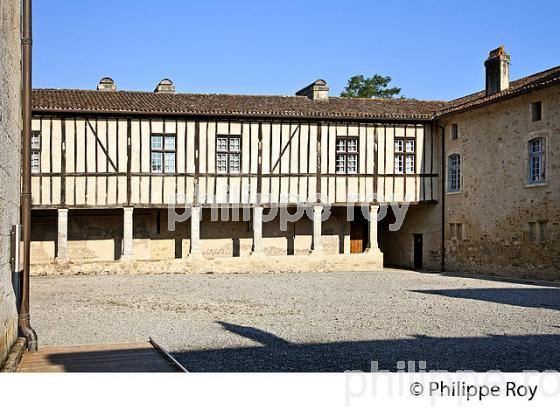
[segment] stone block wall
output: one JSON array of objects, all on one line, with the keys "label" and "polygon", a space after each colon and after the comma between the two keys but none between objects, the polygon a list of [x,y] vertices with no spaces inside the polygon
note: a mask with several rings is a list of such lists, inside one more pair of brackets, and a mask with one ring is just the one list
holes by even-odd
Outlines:
[{"label": "stone block wall", "polygon": [[422,255],[423,269],[430,270],[439,270],[441,266],[441,204],[426,204],[424,205],[410,205],[405,216],[402,226],[396,231],[391,231],[388,226],[396,220],[389,210],[388,216],[381,221],[379,225],[379,245],[381,250],[384,254],[385,265],[412,268],[414,265],[414,249],[413,234],[421,234],[423,239],[423,250]]},{"label": "stone block wall", "polygon": [[16,301],[12,283],[12,276],[10,264],[10,230],[12,225],[19,223],[19,196],[20,192],[21,140],[21,64],[20,41],[20,0],[1,0],[0,5],[0,69],[0,364],[4,361],[7,354],[17,335],[17,316]]},{"label": "stone block wall", "polygon": [[[446,193],[446,265],[448,270],[547,280],[560,280],[560,86],[553,86],[541,90],[492,104],[486,107],[458,114],[439,122],[446,127],[446,157],[455,153],[461,155],[462,186],[459,193]],[[546,182],[542,184],[528,184],[528,141],[536,137],[543,137],[546,141]],[[532,120],[532,102],[542,102],[542,119],[537,122]],[[544,225],[543,238],[535,239],[530,233],[530,223]],[[453,123],[458,124],[459,134],[457,140],[451,140],[449,129]],[[462,224],[462,233],[453,235],[450,224]]]}]

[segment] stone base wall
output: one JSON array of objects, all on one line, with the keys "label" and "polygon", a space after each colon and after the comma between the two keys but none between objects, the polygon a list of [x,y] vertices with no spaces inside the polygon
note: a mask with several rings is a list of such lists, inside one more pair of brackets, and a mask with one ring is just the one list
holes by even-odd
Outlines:
[{"label": "stone base wall", "polygon": [[0,74],[0,214],[0,365],[4,362],[8,352],[17,337],[17,317],[16,300],[13,288],[10,261],[10,237],[11,225],[19,223],[20,170],[21,158],[20,144],[21,118],[20,26],[20,0],[1,0],[0,5]]},{"label": "stone base wall", "polygon": [[300,256],[255,257],[251,256],[234,258],[222,258],[195,260],[175,259],[156,261],[123,261],[103,262],[34,264],[31,269],[31,275],[36,276],[67,275],[98,275],[121,274],[178,274],[201,273],[209,274],[216,273],[293,273],[316,272],[369,272],[380,271],[383,267],[383,257],[380,252],[348,255]]}]

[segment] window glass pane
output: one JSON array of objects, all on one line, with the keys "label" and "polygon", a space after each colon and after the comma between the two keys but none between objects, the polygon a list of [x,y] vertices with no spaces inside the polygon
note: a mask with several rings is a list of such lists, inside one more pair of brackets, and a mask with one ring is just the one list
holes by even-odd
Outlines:
[{"label": "window glass pane", "polygon": [[227,151],[228,149],[228,139],[226,138],[218,138],[217,141],[217,150],[220,151]]},{"label": "window glass pane", "polygon": [[339,152],[345,152],[346,150],[346,141],[343,139],[338,139],[336,145],[336,151]]},{"label": "window glass pane", "polygon": [[347,141],[347,148],[348,152],[358,152],[358,140],[356,139],[351,139]]},{"label": "window glass pane", "polygon": [[230,172],[239,172],[240,170],[240,154],[236,153],[232,153],[229,157],[230,165],[229,163],[229,168]]},{"label": "window glass pane", "polygon": [[151,157],[151,168],[153,172],[161,172],[162,170],[162,153],[160,152],[152,152]]},{"label": "window glass pane", "polygon": [[357,173],[357,155],[348,155],[347,158],[347,173]]},{"label": "window glass pane", "polygon": [[540,102],[533,102],[532,105],[532,117],[533,121],[537,121],[541,120],[542,116],[542,103]]},{"label": "window glass pane", "polygon": [[403,173],[403,155],[395,155],[394,163],[395,173],[399,174],[402,173]]},{"label": "window glass pane", "polygon": [[449,180],[448,191],[460,191],[460,156],[456,154],[450,156],[448,160],[449,176]]},{"label": "window glass pane", "polygon": [[540,242],[544,242],[546,238],[546,227],[547,223],[545,221],[541,221],[537,223],[539,228],[538,232],[539,236],[539,240]]},{"label": "window glass pane", "polygon": [[165,150],[175,150],[175,136],[165,136]]},{"label": "window glass pane", "polygon": [[451,132],[451,136],[453,140],[459,139],[458,138],[458,124],[452,124]]},{"label": "window glass pane", "polygon": [[41,144],[41,134],[39,133],[32,133],[31,138],[31,149],[36,150],[40,150]]},{"label": "window glass pane", "polygon": [[217,156],[217,172],[222,173],[226,173],[227,171],[227,154],[223,153],[218,153]]},{"label": "window glass pane", "polygon": [[346,171],[346,159],[345,155],[337,155],[336,158],[336,172],[339,173],[345,173]]},{"label": "window glass pane", "polygon": [[229,147],[230,151],[232,151],[236,152],[240,151],[240,138],[238,137],[231,137],[229,140]]},{"label": "window glass pane", "polygon": [[404,143],[403,140],[399,139],[396,139],[394,142],[395,146],[394,147],[395,152],[403,152]]},{"label": "window glass pane", "polygon": [[413,140],[407,140],[406,143],[406,152],[411,153],[413,153],[415,149],[415,141]]},{"label": "window glass pane", "polygon": [[152,149],[156,149],[159,150],[163,149],[163,137],[161,136],[152,136],[151,141],[151,145]]},{"label": "window glass pane", "polygon": [[165,154],[165,162],[164,160],[165,168],[165,172],[175,172],[175,153],[171,153],[167,152]]},{"label": "window glass pane", "polygon": [[414,159],[415,159],[414,155],[407,155],[406,158],[406,173],[414,173]]},{"label": "window glass pane", "polygon": [[34,172],[39,172],[40,170],[40,152],[38,151],[32,151],[31,154],[31,171]]}]

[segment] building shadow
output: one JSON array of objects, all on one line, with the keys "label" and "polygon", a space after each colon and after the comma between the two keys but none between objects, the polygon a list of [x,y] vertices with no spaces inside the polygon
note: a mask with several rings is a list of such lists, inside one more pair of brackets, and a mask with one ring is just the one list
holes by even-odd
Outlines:
[{"label": "building shadow", "polygon": [[190,371],[195,372],[340,372],[351,370],[371,371],[373,361],[374,369],[390,371],[399,371],[398,362],[415,361],[417,367],[420,360],[426,362],[426,370],[458,371],[460,370],[518,372],[525,370],[560,370],[560,334],[524,335],[519,336],[497,335],[488,335],[481,337],[438,338],[414,334],[410,338],[383,340],[345,341],[322,343],[292,343],[262,329],[223,322],[218,322],[225,330],[258,343],[259,346],[177,351],[172,354]]},{"label": "building shadow", "polygon": [[[321,343],[293,343],[265,330],[226,322],[217,322],[224,330],[260,344],[256,346],[176,351],[171,353],[189,372],[341,372],[350,370],[373,371],[402,371],[404,363],[414,362],[414,368],[406,367],[407,371],[418,371],[420,362],[425,362],[424,370],[455,371],[474,371],[483,372],[493,370],[509,372],[560,370],[560,334],[500,335],[488,335],[480,337],[431,337],[423,335],[413,335],[408,338],[380,340],[344,341]],[[158,372],[177,371],[174,367],[154,349],[145,347],[85,348],[58,349],[54,352],[27,353],[18,371],[113,372]],[[27,355],[44,355],[35,359]]]},{"label": "building shadow", "polygon": [[440,296],[465,299],[484,301],[514,306],[556,310],[560,310],[560,288],[550,287],[533,287],[529,288],[480,288],[458,289],[422,290],[412,290],[412,292]]}]

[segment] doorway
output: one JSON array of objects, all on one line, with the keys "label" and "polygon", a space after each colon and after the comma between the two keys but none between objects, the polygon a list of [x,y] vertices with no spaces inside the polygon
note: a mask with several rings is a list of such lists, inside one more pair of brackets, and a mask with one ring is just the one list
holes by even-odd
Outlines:
[{"label": "doorway", "polygon": [[367,245],[368,229],[368,221],[365,219],[360,210],[355,210],[354,215],[354,219],[350,225],[350,253],[352,254],[363,253],[365,250]]},{"label": "doorway", "polygon": [[422,269],[423,265],[423,235],[421,234],[413,234],[413,267],[416,269]]}]

